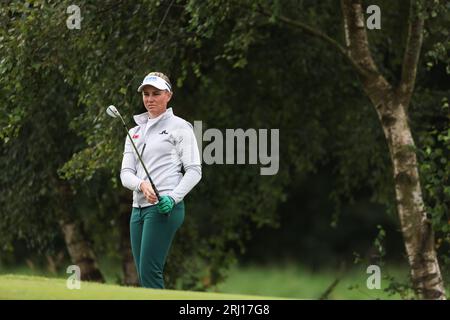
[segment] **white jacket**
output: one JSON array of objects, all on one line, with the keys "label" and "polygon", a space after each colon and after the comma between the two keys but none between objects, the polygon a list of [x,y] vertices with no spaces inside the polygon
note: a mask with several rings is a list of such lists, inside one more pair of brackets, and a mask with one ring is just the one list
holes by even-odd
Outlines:
[{"label": "white jacket", "polygon": [[[128,130],[144,162],[152,180],[161,195],[171,196],[178,204],[186,195],[201,179],[201,165],[198,146],[191,124],[183,119],[173,114],[172,108],[168,108],[165,112],[156,118],[150,120],[147,112],[133,116],[137,126]],[[133,207],[144,207],[152,205],[148,202],[140,189],[140,183],[148,179],[127,135],[126,139],[120,176],[123,186],[133,191]],[[185,174],[181,173],[184,168]]]}]

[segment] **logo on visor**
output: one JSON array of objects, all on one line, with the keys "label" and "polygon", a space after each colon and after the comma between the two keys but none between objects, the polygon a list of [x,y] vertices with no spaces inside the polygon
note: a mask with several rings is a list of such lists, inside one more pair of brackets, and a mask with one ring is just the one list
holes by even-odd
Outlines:
[{"label": "logo on visor", "polygon": [[157,81],[158,78],[155,76],[150,76],[146,78],[145,81]]},{"label": "logo on visor", "polygon": [[135,135],[134,134],[132,138],[135,139],[139,138],[139,136],[140,135],[136,134]]}]

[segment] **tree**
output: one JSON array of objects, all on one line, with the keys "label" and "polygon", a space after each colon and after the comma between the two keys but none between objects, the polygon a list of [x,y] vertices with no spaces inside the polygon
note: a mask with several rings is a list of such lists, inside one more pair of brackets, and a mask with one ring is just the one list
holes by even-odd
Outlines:
[{"label": "tree", "polygon": [[35,42],[36,36],[45,20],[34,13],[27,16],[28,8],[11,5],[2,9],[1,46],[5,54],[2,59],[1,70],[2,76],[1,80],[2,92],[1,98],[2,128],[0,135],[2,140],[0,161],[5,169],[0,179],[3,191],[0,200],[2,208],[0,215],[3,241],[8,245],[13,238],[24,239],[32,249],[42,252],[53,249],[55,240],[62,234],[72,262],[80,266],[82,279],[104,282],[103,277],[98,267],[95,255],[83,230],[83,225],[76,217],[75,204],[81,199],[76,196],[69,184],[58,176],[57,169],[65,163],[81,142],[70,129],[68,124],[76,114],[71,107],[71,101],[76,95],[76,91],[64,82],[56,66],[49,66],[49,61],[42,58],[40,50],[44,50],[41,42]]}]

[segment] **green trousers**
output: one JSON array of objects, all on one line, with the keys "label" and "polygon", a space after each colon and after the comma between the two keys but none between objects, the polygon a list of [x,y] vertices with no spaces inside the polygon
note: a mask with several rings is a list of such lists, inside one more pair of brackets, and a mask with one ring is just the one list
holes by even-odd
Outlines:
[{"label": "green trousers", "polygon": [[142,208],[133,207],[130,222],[130,231],[132,251],[138,274],[140,283],[142,287],[153,288],[164,288],[163,270],[171,244],[176,232],[183,222],[185,214],[184,203],[182,200],[172,210],[168,215],[161,214],[156,205]]}]

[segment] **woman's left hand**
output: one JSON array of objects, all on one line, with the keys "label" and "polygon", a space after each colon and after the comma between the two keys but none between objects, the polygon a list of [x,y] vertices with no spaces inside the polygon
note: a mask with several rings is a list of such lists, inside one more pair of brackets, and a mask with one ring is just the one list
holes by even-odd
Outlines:
[{"label": "woman's left hand", "polygon": [[158,208],[160,212],[161,213],[166,214],[172,210],[175,204],[175,201],[169,196],[161,196],[161,197],[158,203]]}]

